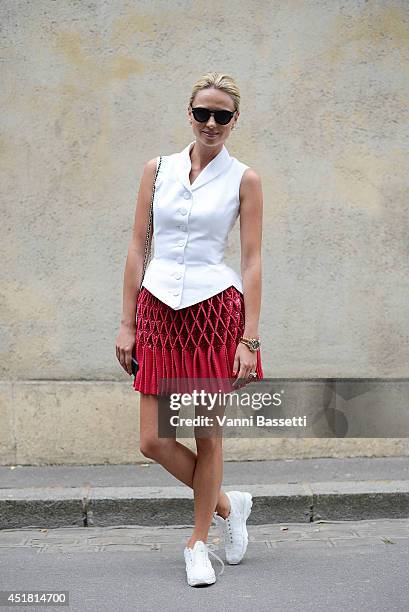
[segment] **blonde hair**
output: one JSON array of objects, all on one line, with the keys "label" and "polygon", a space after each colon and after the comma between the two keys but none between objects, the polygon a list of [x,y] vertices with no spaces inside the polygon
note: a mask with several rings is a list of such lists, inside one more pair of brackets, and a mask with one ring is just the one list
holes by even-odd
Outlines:
[{"label": "blonde hair", "polygon": [[199,78],[194,85],[192,91],[189,103],[192,107],[195,96],[200,90],[212,87],[222,90],[232,98],[234,105],[234,110],[239,111],[240,101],[240,91],[234,79],[229,75],[224,73],[208,72]]}]

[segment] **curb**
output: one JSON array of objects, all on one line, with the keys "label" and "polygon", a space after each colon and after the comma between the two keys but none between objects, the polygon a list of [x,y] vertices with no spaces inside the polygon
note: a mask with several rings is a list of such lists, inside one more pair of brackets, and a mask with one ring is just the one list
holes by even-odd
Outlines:
[{"label": "curb", "polygon": [[[56,487],[14,488],[0,489],[0,529],[36,528],[81,527],[127,525],[161,526],[194,524],[193,491],[187,487],[86,487]],[[222,487],[225,491],[238,490],[248,490],[253,495],[253,505],[248,524],[301,523],[323,520],[355,520],[409,518],[409,480],[363,480],[359,481],[306,482],[291,484],[258,485],[254,484]]]}]

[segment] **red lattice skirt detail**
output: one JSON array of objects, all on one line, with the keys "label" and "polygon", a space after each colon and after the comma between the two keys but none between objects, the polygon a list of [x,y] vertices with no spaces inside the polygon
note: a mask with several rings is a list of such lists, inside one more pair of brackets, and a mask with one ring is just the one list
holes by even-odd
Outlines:
[{"label": "red lattice skirt detail", "polygon": [[[244,331],[245,317],[243,294],[234,287],[230,286],[216,295],[190,306],[174,310],[148,291],[146,287],[142,287],[138,297],[137,312],[136,344],[135,351],[139,369],[133,383],[134,389],[146,394],[162,395],[171,392],[187,392],[194,389],[209,388],[197,385],[197,379],[206,379],[214,381],[218,389],[227,392],[237,389],[251,382],[263,379],[263,374],[260,349],[256,353],[257,359],[256,376],[233,387],[231,383],[238,377],[233,375],[233,367],[236,348]],[[188,390],[185,386],[188,378],[190,386]],[[211,386],[211,390],[215,390],[216,386]]]}]

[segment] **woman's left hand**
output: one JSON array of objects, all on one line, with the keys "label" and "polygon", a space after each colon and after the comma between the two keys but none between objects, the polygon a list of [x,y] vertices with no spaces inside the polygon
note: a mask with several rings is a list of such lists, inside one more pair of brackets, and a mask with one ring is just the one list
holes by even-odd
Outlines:
[{"label": "woman's left hand", "polygon": [[237,379],[246,379],[250,377],[250,372],[256,371],[257,359],[257,353],[252,351],[243,343],[239,341],[235,354],[233,368],[233,376],[237,375]]}]

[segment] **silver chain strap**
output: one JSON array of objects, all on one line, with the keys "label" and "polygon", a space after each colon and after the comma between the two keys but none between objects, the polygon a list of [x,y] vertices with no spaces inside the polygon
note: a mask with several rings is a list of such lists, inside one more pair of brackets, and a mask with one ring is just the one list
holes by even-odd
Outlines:
[{"label": "silver chain strap", "polygon": [[151,254],[151,239],[153,220],[153,205],[155,192],[156,182],[162,160],[162,156],[160,156],[153,185],[149,216],[146,238],[145,245],[144,261],[143,266],[143,271],[139,289],[140,292],[142,285],[147,265]]}]

